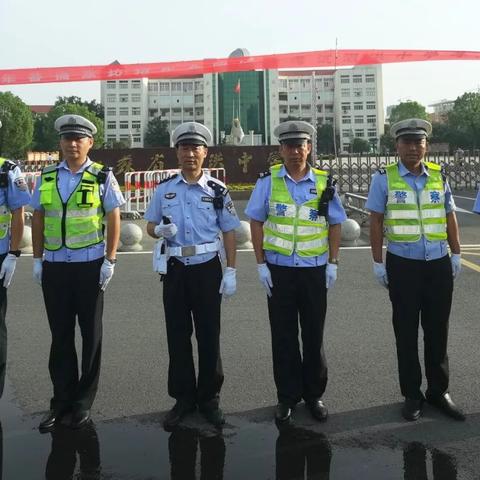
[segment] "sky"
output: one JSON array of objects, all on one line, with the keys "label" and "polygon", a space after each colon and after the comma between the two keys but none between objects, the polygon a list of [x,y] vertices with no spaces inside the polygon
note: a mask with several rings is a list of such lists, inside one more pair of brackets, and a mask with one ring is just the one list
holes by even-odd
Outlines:
[{"label": "sky", "polygon": [[[58,66],[102,65],[117,60],[122,63],[175,61],[226,57],[236,48],[245,47],[254,55],[333,49],[337,40],[339,49],[399,49],[480,50],[478,31],[480,4],[477,0],[452,1],[442,0],[341,0],[336,2],[320,0],[243,0],[239,1],[211,0],[134,0],[86,0],[74,4],[58,0],[35,2],[24,0],[0,0],[0,31],[2,42],[0,49],[0,69]],[[449,61],[383,65],[384,107],[411,99],[427,105],[443,99],[454,99],[468,91],[477,91],[480,87],[480,61]],[[100,99],[100,81],[12,86],[0,86],[0,91],[11,91],[28,104],[53,104],[57,96],[76,95],[86,100]]]}]

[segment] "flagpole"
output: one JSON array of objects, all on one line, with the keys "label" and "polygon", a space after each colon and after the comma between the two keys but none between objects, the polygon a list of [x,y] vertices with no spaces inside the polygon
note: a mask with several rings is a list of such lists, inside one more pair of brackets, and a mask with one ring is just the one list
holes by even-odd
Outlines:
[{"label": "flagpole", "polygon": [[239,88],[238,95],[238,117],[240,125],[241,125],[241,103],[240,99],[241,91],[240,79],[238,79],[238,84]]}]

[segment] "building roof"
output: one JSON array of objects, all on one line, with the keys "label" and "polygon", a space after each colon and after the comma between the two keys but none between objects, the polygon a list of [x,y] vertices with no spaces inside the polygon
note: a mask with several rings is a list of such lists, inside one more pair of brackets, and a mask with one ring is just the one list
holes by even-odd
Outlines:
[{"label": "building roof", "polygon": [[42,114],[46,114],[55,106],[53,105],[31,105],[29,106],[30,110],[34,113]]}]

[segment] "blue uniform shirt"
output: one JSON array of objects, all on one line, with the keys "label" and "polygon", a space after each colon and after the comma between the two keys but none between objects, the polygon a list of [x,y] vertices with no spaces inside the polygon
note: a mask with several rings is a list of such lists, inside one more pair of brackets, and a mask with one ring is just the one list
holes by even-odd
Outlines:
[{"label": "blue uniform shirt", "polygon": [[[245,214],[251,219],[261,222],[266,222],[269,210],[269,199],[271,191],[271,175],[268,176],[258,179],[249,201],[245,210]],[[317,194],[312,192],[316,188],[315,176],[311,168],[303,178],[297,182],[291,178],[284,166],[278,172],[278,177],[284,177],[289,193],[296,204],[300,205],[308,201],[317,196]],[[328,257],[328,252],[320,256],[310,257],[300,257],[295,251],[289,256],[268,250],[265,250],[266,262],[277,265],[292,267],[312,267],[326,264]],[[329,203],[327,222],[331,225],[339,224],[345,221],[347,217],[338,195],[336,192],[334,197]]]},{"label": "blue uniform shirt", "polygon": [[[388,242],[387,250],[392,253],[399,256],[410,259],[423,260],[432,260],[440,258],[447,255],[448,241],[429,241],[423,236],[416,242]],[[373,175],[366,207],[368,210],[379,213],[385,213],[388,194],[387,175],[378,172]],[[399,173],[410,187],[416,192],[418,199],[424,187],[428,176],[429,176],[428,168],[422,163],[422,173],[417,176],[413,174],[399,161]],[[445,182],[445,209],[447,214],[455,210],[455,203],[448,182]]]},{"label": "blue uniform shirt", "polygon": [[[23,174],[18,166],[13,169],[8,171],[8,186],[5,188],[0,188],[0,205],[6,205],[10,211],[15,210],[29,204],[30,200],[30,194]],[[0,240],[0,254],[6,254],[10,248],[10,228],[5,238]]]},{"label": "blue uniform shirt", "polygon": [[[196,184],[189,184],[181,174],[160,184],[156,190],[144,216],[147,221],[156,224],[162,223],[162,216],[169,217],[172,223],[176,225],[178,230],[175,236],[168,240],[168,245],[174,247],[205,244],[215,242],[220,232],[228,232],[240,226],[240,222],[229,194],[223,195],[224,203],[223,209],[215,210],[213,204],[214,190],[207,185],[207,181],[212,180],[224,186],[221,182],[204,173]],[[218,253],[211,252],[187,257],[179,257],[179,260],[188,265],[203,263],[213,258]]]},{"label": "blue uniform shirt", "polygon": [[480,214],[480,189],[479,189],[473,209],[473,212],[476,213]]},{"label": "blue uniform shirt", "polygon": [[[105,248],[105,242],[88,247],[73,250],[65,247],[55,251],[44,250],[44,259],[51,262],[83,262],[95,260],[104,256]],[[58,166],[57,186],[63,202],[66,202],[79,183],[81,179],[83,172],[93,162],[88,158],[76,173],[72,173],[65,161],[62,161]],[[125,201],[121,192],[118,183],[111,171],[108,175],[105,183],[100,185],[100,192],[104,209],[106,213],[114,209],[123,205]],[[40,194],[39,190],[41,183],[41,177],[38,178],[31,202],[31,206],[36,210],[45,211],[40,203]]]}]

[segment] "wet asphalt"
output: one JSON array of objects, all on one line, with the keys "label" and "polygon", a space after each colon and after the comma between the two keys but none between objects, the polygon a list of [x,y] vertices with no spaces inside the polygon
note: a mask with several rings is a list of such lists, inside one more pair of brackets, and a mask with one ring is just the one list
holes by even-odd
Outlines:
[{"label": "wet asphalt", "polygon": [[[9,353],[7,387],[0,404],[2,479],[187,479],[363,479],[454,480],[480,478],[480,372],[478,296],[479,272],[465,267],[456,282],[449,343],[452,397],[467,412],[467,422],[455,422],[427,405],[420,421],[409,424],[402,419],[390,306],[386,291],[374,283],[369,249],[343,249],[336,287],[330,292],[325,334],[326,351],[329,364],[329,382],[324,399],[331,413],[327,423],[316,423],[301,404],[296,408],[292,426],[279,429],[272,420],[276,398],[272,375],[270,339],[265,296],[257,281],[254,256],[251,251],[238,252],[238,293],[223,304],[222,331],[222,350],[225,378],[221,401],[228,422],[221,432],[208,425],[198,413],[191,414],[174,433],[162,430],[162,416],[173,404],[166,391],[168,361],[160,282],[151,269],[150,253],[122,254],[106,294],[102,370],[98,395],[92,411],[93,422],[86,428],[75,432],[61,425],[52,433],[40,434],[36,428],[52,394],[48,371],[49,334],[40,288],[31,281],[31,257],[21,257],[8,300]],[[480,245],[480,217],[459,211],[463,244]],[[468,246],[465,258],[480,268],[480,249]],[[470,210],[473,200],[457,198],[458,207]],[[367,229],[363,230],[360,245],[368,243]],[[143,239],[144,250],[151,250],[152,241]],[[459,192],[459,196],[473,197],[473,192]],[[241,213],[244,202],[236,206]]]}]

